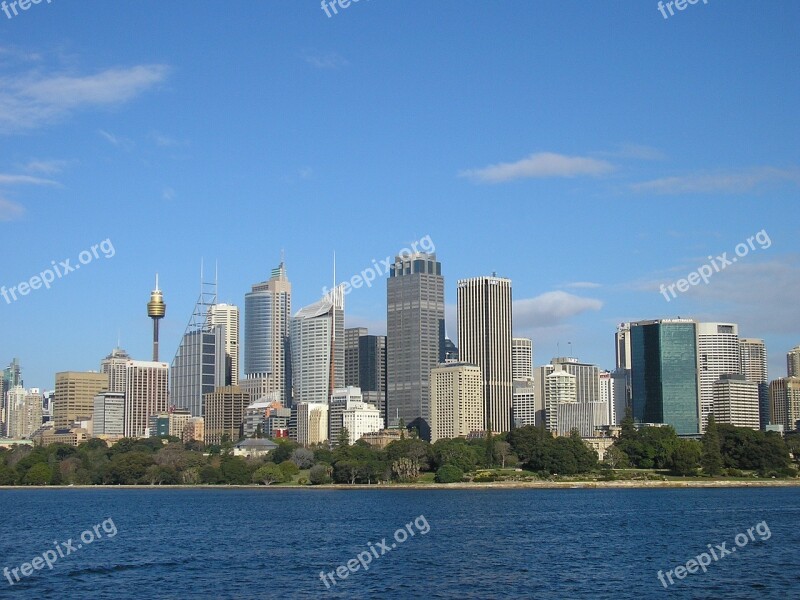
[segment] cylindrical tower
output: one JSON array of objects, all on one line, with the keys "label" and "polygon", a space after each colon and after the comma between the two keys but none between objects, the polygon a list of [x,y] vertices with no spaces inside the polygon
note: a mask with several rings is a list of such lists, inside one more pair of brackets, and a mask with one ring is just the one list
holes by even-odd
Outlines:
[{"label": "cylindrical tower", "polygon": [[148,316],[153,320],[153,361],[158,363],[159,357],[159,320],[165,317],[166,305],[163,300],[163,295],[158,284],[158,275],[156,275],[156,283],[155,288],[151,293],[150,300],[147,305]]}]

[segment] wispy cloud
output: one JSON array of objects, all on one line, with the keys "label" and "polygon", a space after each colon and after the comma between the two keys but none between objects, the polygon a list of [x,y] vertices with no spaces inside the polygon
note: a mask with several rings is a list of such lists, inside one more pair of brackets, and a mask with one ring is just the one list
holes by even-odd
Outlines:
[{"label": "wispy cloud", "polygon": [[31,160],[21,167],[23,170],[30,173],[40,173],[48,175],[61,173],[70,163],[70,161],[64,160]]},{"label": "wispy cloud", "polygon": [[320,54],[307,54],[305,57],[305,61],[310,65],[316,68],[323,69],[337,69],[349,65],[349,62],[343,57],[337,53],[331,52],[332,53]]},{"label": "wispy cloud", "polygon": [[24,207],[19,204],[0,197],[0,222],[9,222],[21,218],[25,211]]},{"label": "wispy cloud", "polygon": [[160,147],[179,147],[188,145],[188,142],[176,139],[153,130],[148,136],[151,141]]},{"label": "wispy cloud", "polygon": [[161,82],[168,76],[169,68],[164,65],[139,65],[133,67],[108,69],[92,75],[75,75],[34,71],[21,75],[0,77],[0,133],[11,133],[34,129],[62,118],[77,110],[88,107],[109,106],[125,103]]},{"label": "wispy cloud", "polygon": [[601,284],[592,282],[578,281],[580,282],[573,282],[565,284],[562,286],[566,288],[581,289],[594,289],[602,287]]},{"label": "wispy cloud", "polygon": [[626,143],[619,146],[618,150],[601,152],[595,153],[599,156],[614,158],[629,159],[650,161],[666,159],[666,155],[659,149],[646,145]]},{"label": "wispy cloud", "polygon": [[98,134],[111,144],[114,146],[127,150],[131,149],[135,146],[134,142],[128,138],[116,135],[112,133],[108,132],[104,130],[98,130]]},{"label": "wispy cloud", "polygon": [[588,157],[570,156],[554,153],[544,152],[534,154],[516,162],[491,165],[484,168],[466,170],[459,173],[459,177],[465,177],[477,182],[490,183],[498,183],[527,178],[571,178],[583,176],[598,177],[614,171],[614,165],[607,161]]},{"label": "wispy cloud", "polygon": [[800,168],[753,167],[739,171],[722,171],[710,173],[700,173],[662,178],[631,184],[631,189],[635,192],[641,192],[661,194],[728,193],[732,194],[748,192],[763,186],[786,183],[800,186]]},{"label": "wispy cloud", "polygon": [[562,291],[551,291],[532,298],[513,301],[514,327],[520,331],[537,327],[550,327],[559,325],[571,318],[588,311],[596,311],[602,309],[603,302],[597,299],[581,297]]},{"label": "wispy cloud", "polygon": [[51,185],[55,186],[59,185],[58,182],[48,179],[28,175],[10,174],[4,174],[0,173],[0,185],[16,185],[20,184],[37,185]]}]

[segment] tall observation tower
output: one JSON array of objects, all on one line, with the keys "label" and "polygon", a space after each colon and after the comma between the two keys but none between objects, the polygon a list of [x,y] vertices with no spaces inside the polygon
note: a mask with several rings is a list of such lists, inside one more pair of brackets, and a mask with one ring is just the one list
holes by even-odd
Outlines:
[{"label": "tall observation tower", "polygon": [[156,275],[156,283],[155,288],[151,293],[150,300],[147,305],[148,316],[153,320],[153,362],[159,362],[159,320],[165,316],[166,309],[166,305],[163,300],[163,295],[158,284],[158,275]]}]

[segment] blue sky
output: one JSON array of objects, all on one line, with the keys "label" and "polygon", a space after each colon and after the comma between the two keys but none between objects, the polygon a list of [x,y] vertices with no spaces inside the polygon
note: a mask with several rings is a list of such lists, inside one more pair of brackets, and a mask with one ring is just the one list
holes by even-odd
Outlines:
[{"label": "blue sky", "polygon": [[[168,307],[162,326],[162,358],[171,360],[198,294],[200,262],[219,265],[219,299],[240,305],[251,284],[267,278],[284,250],[296,309],[318,300],[322,286],[330,285],[334,251],[341,281],[429,234],[443,265],[452,337],[456,280],[496,272],[513,280],[515,333],[533,337],[537,365],[561,352],[613,369],[613,332],[620,321],[678,316],[739,322],[742,336],[766,338],[772,378],[785,375],[785,352],[800,342],[800,229],[799,3],[708,0],[664,19],[651,0],[592,2],[561,0],[487,2],[363,0],[328,18],[316,0],[201,2],[116,2],[52,0],[0,21],[0,245],[4,257],[0,285],[13,286],[108,239],[114,246],[113,258],[99,258],[10,304],[0,299],[0,363],[20,356],[26,385],[52,389],[55,371],[95,369],[118,340],[136,358],[149,359],[151,328],[144,308],[158,271]],[[659,285],[674,283],[763,230],[770,241],[667,303]],[[385,280],[347,295],[347,323],[385,333]]]}]

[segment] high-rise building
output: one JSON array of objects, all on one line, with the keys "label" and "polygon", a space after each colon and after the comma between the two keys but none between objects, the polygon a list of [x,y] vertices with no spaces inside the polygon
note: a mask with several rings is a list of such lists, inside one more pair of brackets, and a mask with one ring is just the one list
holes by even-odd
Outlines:
[{"label": "high-rise building", "polygon": [[5,434],[7,427],[6,421],[7,403],[7,393],[13,388],[19,386],[23,386],[21,371],[18,358],[14,358],[10,364],[2,373],[2,379],[0,379],[0,435]]},{"label": "high-rise building", "polygon": [[784,431],[789,431],[800,429],[800,377],[787,377],[771,381],[770,386],[771,424],[776,425],[783,425]]},{"label": "high-rise building", "polygon": [[715,421],[719,424],[726,424],[758,430],[760,426],[759,401],[759,385],[755,382],[746,380],[745,375],[722,375],[714,385],[713,413]]},{"label": "high-rise building", "polygon": [[269,280],[253,285],[251,291],[245,295],[244,342],[244,374],[247,379],[262,379],[266,381],[266,392],[278,391],[285,405],[291,405],[291,375],[289,343],[292,287],[287,277],[285,265],[283,261],[273,270]]},{"label": "high-rise building", "polygon": [[558,402],[557,407],[557,426],[554,432],[561,436],[570,435],[574,429],[583,437],[596,437],[596,429],[608,424],[608,402]]},{"label": "high-rise building", "polygon": [[203,397],[219,387],[224,387],[225,382],[230,380],[226,350],[226,327],[222,325],[213,325],[208,317],[211,308],[217,304],[217,284],[203,282],[198,300],[172,363],[170,397],[170,403],[175,406],[190,409],[192,416],[203,416]]},{"label": "high-rise building", "polygon": [[462,363],[440,364],[431,371],[430,386],[430,410],[431,442],[447,438],[465,437],[474,432],[483,431],[485,426],[484,380],[480,368],[474,365]]},{"label": "high-rise building", "polygon": [[551,363],[557,371],[560,369],[572,374],[576,377],[576,389],[577,401],[581,403],[597,402],[601,400],[600,383],[600,371],[597,365],[582,363],[576,358],[570,357],[559,357],[551,359]]},{"label": "high-rise building", "polygon": [[124,393],[127,379],[126,371],[127,365],[131,358],[126,351],[120,348],[114,348],[111,353],[101,361],[100,368],[101,373],[106,374],[108,378],[107,391]]},{"label": "high-rise building", "polygon": [[344,298],[341,287],[337,287],[319,301],[298,311],[291,320],[291,333],[290,337],[292,372],[293,402],[313,402],[326,403],[337,386],[341,387],[345,379],[344,308]]},{"label": "high-rise building", "polygon": [[615,396],[614,397],[614,412],[616,419],[615,424],[620,424],[625,417],[627,410],[632,406],[631,357],[631,342],[630,323],[620,323],[617,328],[615,339],[616,368],[613,374]]},{"label": "high-rise building", "polygon": [[141,361],[130,360],[126,366],[125,419],[124,436],[129,437],[143,438],[149,436],[150,417],[166,411],[168,402],[168,391],[169,365],[163,362]]},{"label": "high-rise building", "polygon": [[533,376],[528,378],[513,381],[512,406],[513,421],[515,427],[520,427],[536,424],[536,389]]},{"label": "high-rise building", "polygon": [[746,380],[757,383],[759,394],[759,409],[760,427],[763,431],[770,422],[769,388],[768,379],[768,368],[766,348],[763,339],[740,338],[741,373],[745,376]]},{"label": "high-rise building", "polygon": [[213,304],[209,309],[208,314],[209,325],[212,329],[218,326],[224,326],[224,345],[226,360],[226,369],[225,386],[239,386],[239,308],[233,304]]},{"label": "high-rise building", "polygon": [[701,433],[705,431],[709,414],[713,414],[714,386],[722,375],[729,374],[733,375],[741,373],[741,359],[740,342],[738,334],[738,325],[733,323],[697,323],[697,345],[700,389],[701,417]]},{"label": "high-rise building", "polygon": [[387,281],[387,411],[389,420],[399,419],[406,427],[416,429],[422,439],[430,439],[429,390],[430,370],[445,360],[444,278],[435,254],[416,253],[396,256]]},{"label": "high-rise building", "polygon": [[484,383],[484,429],[499,432],[510,431],[512,423],[512,396],[513,392],[512,377],[512,303],[511,280],[493,276],[459,280],[457,288],[457,303],[459,354],[462,361],[480,367]]},{"label": "high-rise building", "polygon": [[622,323],[618,325],[615,337],[616,368],[630,370],[631,366],[631,350],[630,323]]},{"label": "high-rise building", "polygon": [[577,379],[575,375],[564,370],[557,368],[545,376],[544,387],[544,397],[546,420],[546,426],[549,431],[554,432],[559,432],[558,417],[558,408],[560,404],[568,403],[573,404],[578,404],[577,387]]},{"label": "high-rise building", "polygon": [[124,436],[125,416],[125,393],[117,391],[108,391],[97,394],[94,399],[93,416],[93,437],[106,437],[104,436],[120,438]]},{"label": "high-rise building", "polygon": [[205,394],[204,403],[205,443],[211,445],[218,445],[222,443],[226,434],[231,442],[237,442],[240,437],[247,407],[250,403],[251,397],[239,387],[231,386],[219,387],[211,393]]},{"label": "high-rise building", "polygon": [[362,391],[364,402],[374,404],[379,410],[385,423],[386,417],[386,336],[369,335],[366,328],[345,329],[345,385],[359,387]]},{"label": "high-rise building", "polygon": [[531,339],[522,337],[512,337],[512,380],[523,380],[533,377],[533,348]]},{"label": "high-rise building", "polygon": [[185,444],[192,441],[197,441],[201,443],[205,443],[205,425],[203,417],[191,417],[186,424],[183,431],[182,440]]},{"label": "high-rise building", "polygon": [[326,443],[329,439],[328,431],[329,419],[328,413],[329,409],[327,404],[312,402],[303,402],[295,404],[292,410],[296,415],[297,442],[304,446]]},{"label": "high-rise building", "polygon": [[359,406],[364,404],[361,391],[359,387],[347,386],[349,387],[335,389],[331,394],[328,405],[328,433],[331,444],[336,444],[343,427],[343,415],[345,411],[355,406]]},{"label": "high-rise building", "polygon": [[42,393],[38,388],[26,389],[21,386],[14,386],[7,393],[7,408],[6,412],[7,436],[13,439],[21,439],[30,437],[42,424]]},{"label": "high-rise building", "polygon": [[634,420],[641,423],[662,423],[672,425],[679,434],[697,434],[700,430],[700,414],[696,322],[690,319],[664,319],[631,323],[632,408]]},{"label": "high-rise building", "polygon": [[800,344],[787,353],[787,377],[800,377]]},{"label": "high-rise building", "polygon": [[75,372],[71,371],[56,373],[53,412],[54,425],[58,429],[71,427],[74,422],[88,421],[92,418],[94,407],[94,398],[98,393],[107,389],[108,385],[108,378],[106,374],[94,372]]},{"label": "high-rise building", "polygon": [[351,402],[342,412],[341,416],[342,420],[342,428],[348,432],[348,441],[350,446],[367,434],[378,432],[383,429],[383,422],[378,408],[372,404],[364,402]]}]

